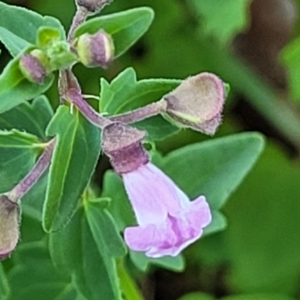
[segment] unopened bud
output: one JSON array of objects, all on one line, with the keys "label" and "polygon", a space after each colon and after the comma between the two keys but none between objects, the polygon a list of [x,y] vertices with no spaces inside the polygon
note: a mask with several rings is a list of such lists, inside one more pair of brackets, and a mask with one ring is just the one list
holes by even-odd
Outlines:
[{"label": "unopened bud", "polygon": [[43,84],[44,80],[47,75],[46,64],[47,66],[47,58],[45,54],[40,50],[36,49],[27,54],[22,55],[19,62],[19,66],[21,71],[26,78],[30,81],[34,83]]},{"label": "unopened bud", "polygon": [[215,75],[210,73],[201,73],[201,74],[187,78],[173,91],[164,97],[167,103],[166,115],[179,124],[184,127],[188,127],[206,134],[213,135],[217,129],[221,122],[221,115],[225,98],[224,85],[221,79]]},{"label": "unopened bud", "polygon": [[121,123],[116,122],[111,124],[107,126],[103,129],[103,134],[102,138],[103,142],[102,149],[107,155],[110,159],[112,165],[117,173],[121,174],[130,172],[145,164],[149,161],[148,155],[141,143],[145,136],[145,132]]},{"label": "unopened bud", "polygon": [[8,257],[16,247],[19,237],[19,207],[17,203],[12,201],[5,195],[0,195],[0,260]]},{"label": "unopened bud", "polygon": [[101,29],[100,31],[93,35],[86,33],[82,35],[78,38],[77,45],[77,52],[80,60],[85,66],[90,67],[96,67],[100,66],[106,68],[108,64],[112,61],[114,54],[114,45],[111,36]]},{"label": "unopened bud", "polygon": [[77,5],[85,8],[88,12],[92,13],[96,13],[100,11],[105,5],[110,3],[112,1],[110,0],[76,0]]}]

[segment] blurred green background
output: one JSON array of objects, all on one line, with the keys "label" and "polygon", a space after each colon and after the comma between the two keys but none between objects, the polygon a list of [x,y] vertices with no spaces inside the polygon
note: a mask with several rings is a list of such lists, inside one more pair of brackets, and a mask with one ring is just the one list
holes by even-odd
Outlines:
[{"label": "blurred green background", "polygon": [[[152,77],[183,78],[204,71],[214,72],[232,87],[225,108],[222,125],[216,137],[243,131],[261,131],[267,138],[267,147],[257,164],[223,209],[228,221],[226,230],[205,238],[185,251],[188,266],[182,274],[155,268],[148,275],[139,275],[139,282],[146,299],[165,300],[179,299],[186,300],[208,300],[219,298],[230,300],[276,300],[300,299],[300,169],[299,162],[300,140],[300,42],[299,38],[300,28],[298,8],[300,1],[284,0],[126,0],[116,0],[103,10],[103,14],[140,6],[151,6],[156,13],[153,25],[143,38],[123,56],[112,64],[105,72],[99,69],[87,70],[78,65],[74,69],[86,94],[98,94],[100,75],[110,80],[128,66],[134,67],[139,79]],[[70,25],[75,6],[72,0],[16,0],[3,2],[23,6],[59,18],[66,27]],[[164,153],[186,144],[206,139],[203,135],[186,130],[161,142],[157,147]],[[1,43],[2,52],[0,63],[0,72],[10,58]],[[48,94],[54,106],[58,104],[57,90],[53,87]],[[236,294],[244,296],[227,296]]]}]

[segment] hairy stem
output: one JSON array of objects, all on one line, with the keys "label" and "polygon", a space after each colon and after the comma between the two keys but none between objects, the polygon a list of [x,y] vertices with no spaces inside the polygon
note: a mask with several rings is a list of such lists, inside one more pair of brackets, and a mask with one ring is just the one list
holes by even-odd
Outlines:
[{"label": "hairy stem", "polygon": [[162,113],[166,111],[167,104],[165,100],[163,98],[162,100],[150,104],[127,113],[118,115],[111,117],[110,116],[110,120],[116,122],[120,122],[128,124],[140,121],[145,119]]},{"label": "hairy stem", "polygon": [[68,100],[71,104],[75,105],[88,120],[93,124],[98,127],[102,128],[113,122],[106,118],[105,118],[91,107],[83,98],[79,84],[76,77],[74,75],[71,70],[65,70],[61,72],[61,80],[60,93],[62,98]]},{"label": "hairy stem", "polygon": [[103,129],[106,126],[114,122],[104,117],[92,108],[83,98],[81,94],[78,90],[74,89],[69,89],[66,94],[66,98],[80,110],[80,111],[86,118],[88,120],[93,124],[98,127]]},{"label": "hairy stem", "polygon": [[7,196],[12,202],[16,202],[24,196],[34,185],[47,169],[50,163],[54,149],[56,140],[52,139],[48,144],[41,156],[39,158],[35,165],[29,173],[11,190]]},{"label": "hairy stem", "polygon": [[81,6],[79,6],[78,5],[77,10],[73,18],[71,26],[68,33],[67,41],[70,43],[72,43],[74,38],[74,33],[75,31],[78,27],[80,25],[84,22],[89,14],[88,10],[85,8]]}]

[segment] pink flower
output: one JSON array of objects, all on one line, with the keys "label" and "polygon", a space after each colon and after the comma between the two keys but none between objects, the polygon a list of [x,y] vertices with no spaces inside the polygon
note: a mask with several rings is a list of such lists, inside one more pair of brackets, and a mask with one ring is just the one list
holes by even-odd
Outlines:
[{"label": "pink flower", "polygon": [[211,212],[204,196],[200,196],[195,200],[191,202],[186,194],[178,188],[174,182],[165,174],[151,163],[146,163],[133,171],[122,174],[126,190],[132,204],[138,224],[138,226],[130,227],[126,228],[124,234],[126,243],[132,250],[145,252],[148,257],[176,256],[185,248],[190,244],[199,239],[203,232],[203,228],[207,226],[211,221]]}]

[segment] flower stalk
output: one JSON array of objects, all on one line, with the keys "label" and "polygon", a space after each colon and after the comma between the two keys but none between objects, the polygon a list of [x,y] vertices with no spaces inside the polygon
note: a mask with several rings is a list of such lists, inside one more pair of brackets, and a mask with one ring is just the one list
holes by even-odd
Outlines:
[{"label": "flower stalk", "polygon": [[100,12],[105,5],[109,4],[112,0],[76,0],[76,2],[79,7],[83,7],[87,9],[87,10],[90,14],[94,14]]},{"label": "flower stalk", "polygon": [[32,170],[16,185],[7,195],[11,202],[13,202],[17,203],[33,186],[43,174],[46,170],[50,163],[54,149],[56,140],[52,139],[48,144],[41,156],[39,158]]},{"label": "flower stalk", "polygon": [[165,99],[160,99],[162,100],[147,105],[143,107],[134,110],[127,113],[117,115],[110,117],[110,120],[124,123],[129,124],[137,122],[156,115],[161,114],[166,112],[167,104]]},{"label": "flower stalk", "polygon": [[81,93],[78,90],[74,89],[69,89],[66,94],[65,96],[71,103],[75,105],[86,118],[88,120],[93,124],[98,127],[102,129],[106,126],[113,123],[113,122],[108,119],[104,117],[93,109],[83,98]]},{"label": "flower stalk", "polygon": [[80,25],[84,23],[89,14],[89,12],[86,8],[82,6],[78,6],[75,14],[73,18],[71,26],[68,33],[67,41],[70,43],[72,43],[74,38],[74,34],[76,30]]}]

